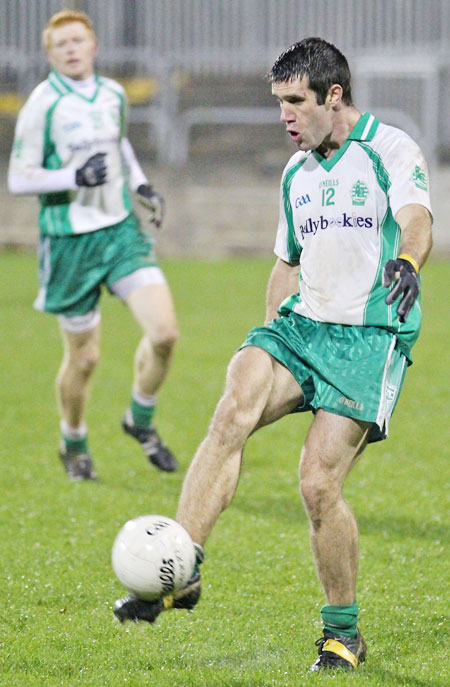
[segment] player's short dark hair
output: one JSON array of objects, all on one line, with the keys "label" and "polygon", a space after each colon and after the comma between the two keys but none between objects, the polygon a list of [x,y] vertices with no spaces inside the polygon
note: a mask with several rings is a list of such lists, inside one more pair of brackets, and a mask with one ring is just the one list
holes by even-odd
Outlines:
[{"label": "player's short dark hair", "polygon": [[271,83],[287,82],[307,76],[309,81],[309,88],[315,92],[318,105],[324,104],[329,88],[334,84],[340,84],[343,90],[343,102],[348,105],[352,105],[351,82],[351,74],[347,60],[335,45],[319,37],[309,37],[292,45],[278,57],[267,76]]}]

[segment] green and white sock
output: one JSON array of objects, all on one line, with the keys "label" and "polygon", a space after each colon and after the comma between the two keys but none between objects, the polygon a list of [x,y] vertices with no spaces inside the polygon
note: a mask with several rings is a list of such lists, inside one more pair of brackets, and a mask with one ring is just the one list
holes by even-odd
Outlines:
[{"label": "green and white sock", "polygon": [[147,428],[151,425],[155,411],[157,399],[155,395],[148,396],[134,389],[132,393],[130,408],[132,420],[135,426],[143,429]]},{"label": "green and white sock", "polygon": [[357,631],[357,625],[359,610],[356,600],[351,606],[324,606],[321,610],[321,615],[324,626],[324,629],[332,633],[356,637]]},{"label": "green and white sock", "polygon": [[61,437],[67,451],[73,453],[88,453],[88,448],[87,427],[84,423],[78,428],[71,428],[63,419],[60,424]]}]

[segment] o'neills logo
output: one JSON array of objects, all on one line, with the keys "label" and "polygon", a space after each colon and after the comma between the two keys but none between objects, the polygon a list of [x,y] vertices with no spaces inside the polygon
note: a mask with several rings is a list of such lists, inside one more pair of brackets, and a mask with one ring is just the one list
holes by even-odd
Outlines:
[{"label": "o'neills logo", "polygon": [[334,218],[327,219],[322,214],[318,219],[308,218],[304,224],[299,226],[299,230],[301,233],[303,239],[306,234],[316,235],[318,230],[324,230],[335,227],[352,228],[373,228],[373,221],[372,217],[366,217],[358,216],[354,213],[350,215],[344,212],[342,215]]},{"label": "o'neills logo", "polygon": [[338,402],[348,407],[358,411],[362,411],[364,410],[364,406],[363,402],[357,401],[341,396],[338,400]]}]

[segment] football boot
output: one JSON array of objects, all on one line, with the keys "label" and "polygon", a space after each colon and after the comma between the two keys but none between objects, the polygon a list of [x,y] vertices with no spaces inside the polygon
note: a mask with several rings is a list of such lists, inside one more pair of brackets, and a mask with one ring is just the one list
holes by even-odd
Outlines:
[{"label": "football boot", "polygon": [[163,471],[172,472],[178,470],[178,463],[172,453],[162,441],[156,431],[155,427],[141,428],[136,426],[132,421],[130,412],[127,412],[122,421],[122,427],[125,432],[137,440],[140,444],[148,460],[155,466]]},{"label": "football boot", "polygon": [[352,670],[365,661],[366,653],[366,646],[363,638],[358,629],[356,637],[352,637],[345,635],[341,635],[324,630],[323,636],[314,643],[318,646],[318,657],[314,664],[311,666],[310,671],[314,672],[319,670],[340,668],[348,670]]},{"label": "football boot", "polygon": [[167,610],[176,609],[192,610],[197,604],[200,598],[201,592],[200,571],[199,567],[204,559],[204,552],[202,547],[198,544],[194,544],[196,551],[196,563],[192,574],[186,585],[182,589],[160,598],[154,601],[139,599],[133,592],[123,598],[116,601],[113,610],[115,617],[122,623],[127,620],[131,620],[135,622],[142,620],[152,623],[155,622],[160,613]]},{"label": "football boot", "polygon": [[62,462],[68,477],[70,481],[86,481],[88,480],[97,481],[97,474],[93,464],[91,455],[87,452],[76,452],[67,450],[65,443],[62,440],[59,450],[59,456]]}]

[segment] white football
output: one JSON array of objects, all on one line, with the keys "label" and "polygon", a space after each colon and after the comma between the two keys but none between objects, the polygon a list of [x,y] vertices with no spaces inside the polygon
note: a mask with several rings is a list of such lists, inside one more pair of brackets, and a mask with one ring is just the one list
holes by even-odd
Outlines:
[{"label": "white football", "polygon": [[141,599],[154,600],[184,587],[192,575],[196,560],[196,552],[192,541],[186,530],[174,520],[162,515],[144,515],[128,521],[118,533],[112,549],[112,566],[117,577],[124,587]]}]

